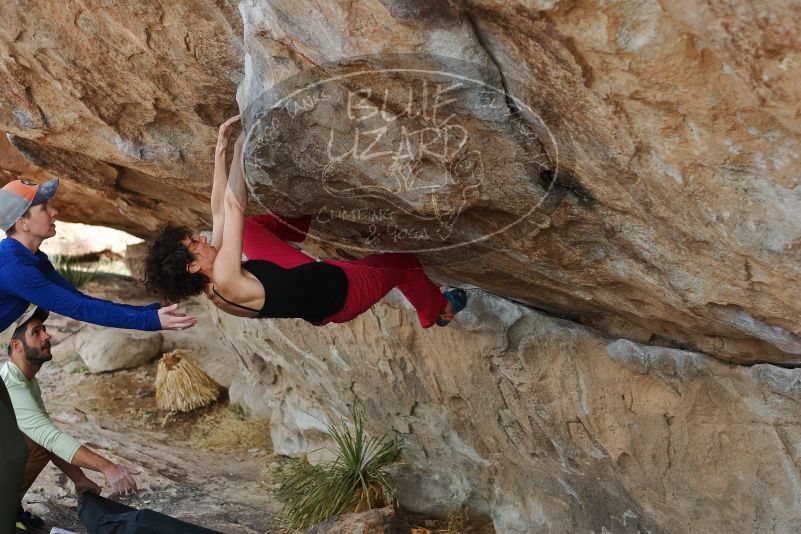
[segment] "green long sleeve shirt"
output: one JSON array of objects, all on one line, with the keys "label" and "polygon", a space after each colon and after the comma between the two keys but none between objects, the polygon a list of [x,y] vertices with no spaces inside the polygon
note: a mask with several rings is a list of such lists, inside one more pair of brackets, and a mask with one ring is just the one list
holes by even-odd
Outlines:
[{"label": "green long sleeve shirt", "polygon": [[76,440],[59,429],[53,424],[44,406],[39,385],[35,377],[29,381],[15,364],[8,360],[0,369],[0,376],[4,382],[10,396],[19,428],[26,435],[33,441],[65,461],[70,462],[81,445]]}]

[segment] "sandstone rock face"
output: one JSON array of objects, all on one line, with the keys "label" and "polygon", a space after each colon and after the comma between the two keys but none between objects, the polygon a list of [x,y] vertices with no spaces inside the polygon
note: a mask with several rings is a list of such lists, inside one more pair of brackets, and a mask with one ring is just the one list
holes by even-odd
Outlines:
[{"label": "sandstone rock face", "polygon": [[221,316],[223,328],[242,354],[248,355],[269,406],[272,438],[277,452],[294,456],[328,446],[323,421],[347,414],[347,404],[360,398],[373,434],[396,432],[405,438],[404,465],[398,472],[400,504],[414,510],[441,515],[466,503],[474,513],[490,515],[498,532],[731,532],[775,530],[790,533],[800,528],[798,471],[801,415],[800,370],[765,365],[733,366],[703,354],[641,345],[628,340],[607,338],[590,329],[473,291],[470,305],[449,328],[421,330],[412,311],[401,305],[382,304],[349,324],[316,328],[291,320],[260,321]]},{"label": "sandstone rock face", "polygon": [[422,331],[395,300],[346,325],[315,329],[295,321],[244,321],[215,313],[223,332],[248,372],[232,379],[231,397],[270,419],[277,451],[297,455],[327,443],[324,416],[343,414],[356,393],[367,405],[374,432],[396,431],[409,437],[400,495],[410,509],[441,513],[467,502],[474,511],[491,515],[499,532],[566,531],[798,531],[799,523],[798,371],[777,367],[801,364],[801,305],[792,292],[799,280],[799,130],[800,8],[791,1],[566,1],[273,0],[115,3],[11,0],[0,7],[0,127],[37,169],[2,155],[3,177],[58,175],[65,179],[62,213],[68,218],[107,224],[147,237],[162,222],[207,223],[207,204],[216,124],[240,107],[248,134],[247,165],[255,212],[266,208],[317,216],[307,245],[320,254],[354,257],[380,249],[417,250],[437,280],[484,288],[455,328]]},{"label": "sandstone rock face", "polygon": [[375,509],[359,513],[350,513],[333,517],[308,529],[306,534],[336,534],[346,532],[356,534],[399,534],[403,529],[397,520],[394,509],[390,507]]},{"label": "sandstone rock face", "polygon": [[[476,1],[458,8],[454,4],[392,1],[359,3],[313,1],[242,2],[247,66],[238,97],[251,133],[249,174],[261,205],[287,211],[319,214],[318,235],[344,252],[357,255],[367,249],[435,249],[425,256],[429,265],[441,265],[438,273],[642,342],[697,349],[740,362],[769,361],[799,364],[799,305],[784,289],[798,284],[801,199],[798,195],[799,82],[792,67],[801,59],[794,5],[789,2],[761,2],[747,10],[716,2],[559,2],[519,3]],[[472,81],[446,91],[448,77],[409,75],[399,80],[394,68],[418,68],[460,74]],[[440,106],[439,131],[430,104],[440,89],[441,102],[454,97],[455,103]],[[450,163],[445,183],[437,182],[434,167]],[[429,137],[425,142],[413,137],[427,125]],[[437,225],[445,220],[453,227],[443,233]],[[393,54],[414,54],[412,61]],[[466,62],[454,65],[442,56]]]},{"label": "sandstone rock face", "polygon": [[[66,218],[108,224],[147,237],[161,222],[206,223],[214,126],[236,110],[235,89],[252,136],[248,165],[257,200],[252,207],[318,214],[316,233],[333,251],[352,256],[379,248],[431,250],[424,258],[442,278],[458,280],[639,342],[699,350],[738,362],[799,363],[799,305],[784,288],[798,284],[799,197],[796,191],[799,101],[797,7],[791,2],[762,2],[745,7],[717,2],[497,2],[490,0],[457,3],[374,0],[356,5],[332,0],[165,3],[153,0],[134,6],[84,2],[5,2],[1,8],[0,127],[13,134],[12,143],[39,166],[79,184],[95,211],[69,198]],[[460,150],[423,150],[414,138],[406,160],[346,158],[330,165],[328,136],[335,131],[330,153],[341,156],[360,127],[364,150],[376,138],[376,123],[357,119],[386,100],[399,117],[407,89],[418,108],[424,100],[419,79],[370,76],[330,85],[341,92],[371,89],[373,98],[357,101],[357,114],[343,123],[342,114],[325,117],[324,90],[287,103],[283,113],[267,112],[271,88],[303,72],[310,81],[345,72],[408,67],[409,62],[385,54],[414,54],[414,66],[466,75],[473,83],[442,94],[458,100],[444,111],[456,111],[447,139]],[[387,135],[363,156],[398,145]],[[432,124],[404,118],[408,132]],[[410,183],[434,185],[433,191],[410,187]]]},{"label": "sandstone rock face", "polygon": [[37,165],[82,185],[101,208],[97,214],[85,211],[67,211],[67,215],[121,228],[140,236],[151,235],[159,225],[167,221],[197,224],[205,220],[211,180],[210,168],[217,124],[236,111],[234,92],[241,75],[241,20],[232,1],[116,3],[113,7],[104,2],[43,2],[4,2],[0,8],[0,74],[3,80],[0,95],[0,128],[12,134],[12,143]]}]

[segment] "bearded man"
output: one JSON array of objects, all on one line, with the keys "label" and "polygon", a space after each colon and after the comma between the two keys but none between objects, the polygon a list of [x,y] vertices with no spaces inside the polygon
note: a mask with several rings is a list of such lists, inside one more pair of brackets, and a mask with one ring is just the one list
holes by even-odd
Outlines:
[{"label": "bearded man", "polygon": [[44,406],[36,375],[45,363],[51,360],[51,338],[44,324],[49,314],[47,310],[31,305],[13,324],[7,350],[10,358],[0,369],[0,375],[10,398],[17,424],[23,435],[28,449],[28,457],[23,471],[21,489],[14,498],[18,506],[16,533],[27,532],[30,527],[41,526],[44,522],[22,510],[21,499],[47,464],[52,461],[74,484],[78,495],[88,491],[99,494],[100,487],[85,475],[81,467],[102,473],[113,492],[136,490],[136,484],[132,475],[137,474],[138,470],[118,465],[92,451],[62,431],[53,424]]}]

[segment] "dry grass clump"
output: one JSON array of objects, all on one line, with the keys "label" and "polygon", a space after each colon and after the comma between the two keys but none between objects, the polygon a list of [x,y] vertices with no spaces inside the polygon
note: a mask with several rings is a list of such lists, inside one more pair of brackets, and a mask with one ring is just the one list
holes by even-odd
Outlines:
[{"label": "dry grass clump", "polygon": [[272,450],[266,421],[247,419],[239,406],[228,405],[208,414],[198,421],[194,428],[191,441],[194,446],[205,450],[222,451],[241,449],[261,448],[268,452]]},{"label": "dry grass clump", "polygon": [[178,349],[164,355],[159,362],[155,383],[156,391],[156,403],[159,408],[173,412],[187,412],[210,404],[219,398],[219,387],[189,356],[189,350]]}]

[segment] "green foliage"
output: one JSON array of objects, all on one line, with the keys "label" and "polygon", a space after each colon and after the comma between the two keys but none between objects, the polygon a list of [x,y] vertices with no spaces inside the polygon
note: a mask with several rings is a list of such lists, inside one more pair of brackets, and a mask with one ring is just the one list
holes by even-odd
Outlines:
[{"label": "green foliage", "polygon": [[385,468],[399,459],[402,447],[400,441],[383,436],[379,439],[365,435],[363,411],[356,404],[351,409],[353,422],[352,430],[345,420],[329,421],[326,425],[337,446],[330,450],[337,456],[334,461],[313,465],[305,461],[299,461],[290,469],[278,492],[278,497],[284,504],[282,515],[288,526],[294,529],[303,530],[334,515],[386,506],[395,499],[394,482]]},{"label": "green foliage", "polygon": [[57,272],[69,282],[74,288],[80,288],[97,278],[99,271],[99,266],[95,263],[85,265],[72,262],[69,257],[61,256],[54,256],[52,262]]},{"label": "green foliage", "polygon": [[78,366],[73,368],[70,372],[70,374],[85,374],[89,372],[89,371],[88,367],[84,366]]}]

